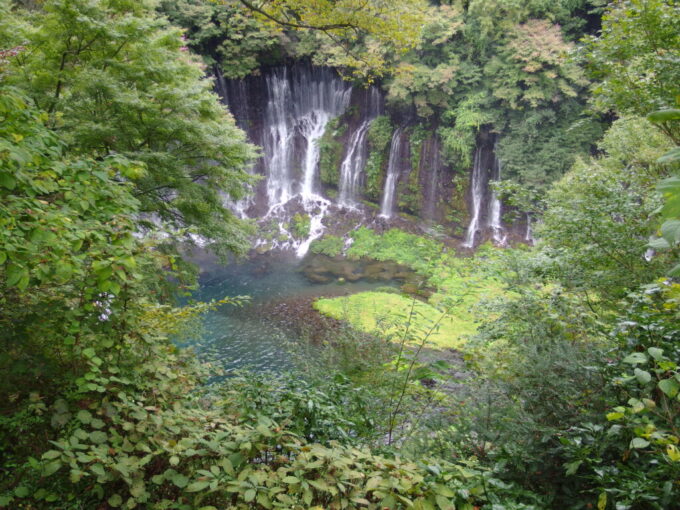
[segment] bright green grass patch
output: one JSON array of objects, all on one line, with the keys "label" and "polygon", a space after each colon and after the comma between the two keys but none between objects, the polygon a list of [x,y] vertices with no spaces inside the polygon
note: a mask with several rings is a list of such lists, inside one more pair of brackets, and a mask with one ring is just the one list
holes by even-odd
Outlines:
[{"label": "bright green grass patch", "polygon": [[[398,230],[391,229],[381,235],[368,228],[363,227],[352,233],[353,242],[347,253],[348,258],[368,257],[379,260],[391,260],[408,266],[427,278],[428,285],[436,290],[427,303],[416,302],[415,309],[417,317],[408,329],[417,331],[421,338],[433,323],[447,310],[445,317],[429,340],[433,346],[441,348],[462,348],[467,337],[476,333],[478,319],[485,313],[480,309],[482,301],[499,297],[505,292],[495,272],[497,250],[491,247],[482,247],[473,258],[456,258],[453,252],[438,241]],[[404,328],[413,300],[405,296],[376,292],[367,292],[349,296],[316,301],[315,307],[319,312],[337,319],[345,320],[361,331],[397,336]]]},{"label": "bright green grass patch", "polygon": [[[417,343],[427,336],[430,330],[433,330],[427,339],[430,346],[440,348],[460,348],[464,342],[465,337],[475,331],[474,316],[459,310],[446,315],[433,306],[398,294],[378,292],[364,292],[347,296],[328,299],[318,299],[313,306],[321,313],[337,319],[346,321],[359,330],[391,337],[392,341],[400,341],[406,330],[410,315],[411,323],[408,329],[408,338],[411,343]],[[438,328],[431,329],[439,321]]]}]

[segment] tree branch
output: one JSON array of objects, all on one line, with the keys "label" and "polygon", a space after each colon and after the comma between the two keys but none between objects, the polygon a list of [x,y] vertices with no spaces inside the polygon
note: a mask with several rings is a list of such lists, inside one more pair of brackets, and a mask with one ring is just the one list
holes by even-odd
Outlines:
[{"label": "tree branch", "polygon": [[350,23],[339,23],[323,25],[310,25],[302,23],[295,23],[286,21],[279,19],[265,11],[261,8],[256,6],[247,0],[240,0],[241,3],[247,8],[259,14],[280,25],[294,28],[326,31],[331,30],[337,30],[341,29],[354,28],[354,25]]}]

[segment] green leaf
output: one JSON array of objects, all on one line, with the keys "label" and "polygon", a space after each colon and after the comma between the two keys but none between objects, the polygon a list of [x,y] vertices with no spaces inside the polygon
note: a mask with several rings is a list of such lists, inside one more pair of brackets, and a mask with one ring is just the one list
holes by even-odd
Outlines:
[{"label": "green leaf", "polygon": [[680,220],[668,220],[663,223],[661,227],[662,236],[668,243],[672,245],[680,241]]},{"label": "green leaf", "polygon": [[179,473],[176,474],[171,477],[171,480],[177,487],[182,488],[186,487],[189,481],[189,478]]},{"label": "green leaf", "polygon": [[647,116],[648,120],[655,123],[675,121],[680,119],[680,109],[663,109],[651,113]]},{"label": "green leaf", "polygon": [[455,510],[455,506],[446,498],[442,496],[436,494],[435,499],[438,506],[441,510]]},{"label": "green leaf", "polygon": [[108,440],[108,436],[105,432],[99,431],[94,431],[89,434],[89,438],[92,442],[96,444],[100,444],[104,443]]},{"label": "green leaf", "polygon": [[14,491],[14,495],[19,498],[24,498],[28,496],[30,492],[28,488],[24,486],[18,486],[20,487],[16,487]]},{"label": "green leaf", "polygon": [[670,249],[671,247],[670,243],[664,238],[660,237],[661,238],[655,238],[650,240],[647,246],[653,249],[660,251],[664,251]]},{"label": "green leaf", "polygon": [[670,379],[665,379],[659,382],[658,385],[659,389],[670,398],[674,398],[678,393],[680,389],[680,384],[674,378],[668,378]]},{"label": "green leaf", "polygon": [[197,481],[192,483],[185,488],[186,492],[197,492],[202,490],[209,486],[209,482],[207,481]]},{"label": "green leaf", "polygon": [[23,279],[28,277],[28,270],[14,263],[10,263],[7,268],[6,273],[6,283],[8,287],[16,286],[20,287],[20,283]]},{"label": "green leaf", "polygon": [[657,163],[662,164],[668,164],[680,161],[680,147],[675,147],[664,154],[657,159]]},{"label": "green leaf", "polygon": [[631,354],[627,356],[623,359],[623,363],[632,364],[636,364],[645,363],[647,362],[647,358],[645,354],[636,352]]},{"label": "green leaf", "polygon": [[49,450],[42,455],[42,459],[47,460],[53,460],[60,457],[61,456],[61,452],[56,450]]},{"label": "green leaf", "polygon": [[635,437],[630,443],[630,448],[639,449],[647,447],[650,443],[646,440],[645,439],[640,437]]},{"label": "green leaf", "polygon": [[580,460],[565,464],[566,470],[566,475],[570,476],[571,475],[575,474],[578,470],[583,461]]},{"label": "green leaf", "polygon": [[105,475],[105,471],[104,466],[100,463],[96,463],[90,466],[90,470],[94,473],[99,476],[103,476]]},{"label": "green leaf", "polygon": [[43,476],[47,477],[52,475],[53,474],[61,468],[61,462],[56,460],[49,463],[44,467],[43,472]]},{"label": "green leaf", "polygon": [[92,416],[90,412],[86,410],[81,410],[77,413],[76,417],[81,423],[85,424],[89,424],[92,420]]},{"label": "green leaf", "polygon": [[12,190],[16,187],[16,180],[13,176],[6,172],[0,172],[0,186],[1,186],[7,189]]},{"label": "green leaf", "polygon": [[635,367],[634,373],[636,378],[640,384],[646,384],[650,382],[652,378],[650,373],[646,371],[636,368]]},{"label": "green leaf", "polygon": [[63,282],[67,282],[71,277],[74,269],[72,265],[65,262],[61,261],[57,263],[55,271],[55,275],[59,281]]},{"label": "green leaf", "polygon": [[663,350],[659,348],[654,347],[650,347],[648,350],[649,355],[654,359],[658,361],[659,360],[663,358]]},{"label": "green leaf", "polygon": [[245,491],[244,496],[244,501],[248,503],[248,502],[252,502],[255,498],[257,492],[253,489],[249,489]]},{"label": "green leaf", "polygon": [[109,497],[107,501],[110,506],[116,508],[122,505],[123,499],[119,494],[115,494],[110,497]]}]

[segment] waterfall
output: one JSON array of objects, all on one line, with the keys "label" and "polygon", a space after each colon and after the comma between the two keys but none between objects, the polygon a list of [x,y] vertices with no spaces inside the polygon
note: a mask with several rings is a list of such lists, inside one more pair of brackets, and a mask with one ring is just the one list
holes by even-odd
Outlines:
[{"label": "waterfall", "polygon": [[535,241],[534,236],[533,238],[532,221],[531,215],[528,212],[526,215],[526,225],[525,240],[528,244],[533,245]]},{"label": "waterfall", "polygon": [[380,216],[384,218],[391,218],[394,211],[394,202],[397,182],[400,168],[398,163],[401,149],[403,128],[399,127],[394,131],[391,142],[388,164],[387,175],[382,200]]},{"label": "waterfall", "polygon": [[482,150],[479,146],[475,152],[471,183],[472,217],[466,233],[466,237],[462,246],[469,248],[474,247],[475,238],[480,225],[480,217],[485,185],[483,176],[482,155]]},{"label": "waterfall", "polygon": [[314,191],[320,152],[318,142],[323,135],[328,122],[345,111],[349,104],[352,88],[328,70],[321,69],[316,71],[296,73],[293,79],[294,90],[293,99],[293,108],[298,130],[306,141],[306,146],[303,165],[303,177],[301,191],[302,199],[311,199],[318,198]]},{"label": "waterfall", "polygon": [[[489,207],[489,216],[488,227],[491,229],[494,242],[497,246],[505,246],[507,243],[507,234],[506,234],[502,224],[502,204],[495,191],[493,191]],[[502,167],[500,161],[497,157],[495,158],[496,174],[494,180],[500,183]]]},{"label": "waterfall", "polygon": [[366,159],[366,137],[371,122],[367,120],[363,122],[350,138],[347,155],[343,161],[340,170],[340,179],[338,204],[343,207],[350,208],[354,207],[359,185],[359,181]]},{"label": "waterfall", "polygon": [[371,87],[367,100],[366,117],[352,134],[349,138],[348,149],[340,168],[340,175],[338,205],[351,209],[355,207],[361,181],[362,173],[366,164],[367,152],[367,136],[371,123],[380,113],[380,93],[378,87]]},{"label": "waterfall", "polygon": [[293,195],[292,155],[293,127],[293,120],[289,112],[292,99],[287,68],[282,68],[275,71],[265,77],[268,99],[265,116],[266,124],[263,140],[263,146],[265,154],[265,167],[267,174],[267,194],[270,210],[289,201]]},{"label": "waterfall", "polygon": [[[320,153],[319,142],[329,121],[344,112],[348,106],[352,88],[331,70],[300,66],[292,69],[284,68],[275,69],[265,76],[266,91],[268,100],[264,117],[263,141],[267,199],[269,209],[264,219],[278,218],[279,232],[290,240],[277,245],[282,248],[294,248],[299,258],[306,254],[311,243],[322,235],[324,230],[323,220],[330,205],[329,201],[315,191]],[[285,218],[289,220],[292,215],[291,209],[300,206],[310,218],[310,230],[307,238],[299,242],[292,242],[293,236],[287,231]]]}]

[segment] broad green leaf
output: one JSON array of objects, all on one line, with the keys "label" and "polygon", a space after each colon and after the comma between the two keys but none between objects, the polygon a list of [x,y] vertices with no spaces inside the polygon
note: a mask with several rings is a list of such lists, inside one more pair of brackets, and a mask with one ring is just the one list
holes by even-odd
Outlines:
[{"label": "broad green leaf", "polygon": [[675,147],[664,154],[657,159],[657,163],[664,164],[668,164],[680,161],[680,147]]},{"label": "broad green leaf", "polygon": [[662,237],[669,242],[668,243],[672,245],[680,241],[680,220],[668,220],[663,223],[661,227]]},{"label": "broad green leaf", "polygon": [[665,239],[661,237],[655,238],[650,240],[647,246],[655,250],[662,251],[668,250],[671,246],[669,242]]},{"label": "broad green leaf", "polygon": [[28,270],[23,267],[13,263],[10,263],[6,270],[6,284],[10,287],[14,286],[18,286],[23,279],[28,276]]},{"label": "broad green leaf", "polygon": [[670,398],[674,398],[678,393],[680,389],[680,383],[673,378],[672,378],[662,380],[658,383],[658,387]]},{"label": "broad green leaf", "polygon": [[28,488],[24,486],[19,486],[14,489],[14,495],[19,498],[24,498],[28,496],[30,492]]},{"label": "broad green leaf", "polygon": [[202,490],[208,487],[210,482],[206,481],[197,481],[188,485],[185,490],[188,492],[197,492]]},{"label": "broad green leaf", "polygon": [[638,364],[645,363],[647,362],[647,358],[645,354],[636,352],[627,356],[622,360],[624,363],[631,364]]},{"label": "broad green leaf", "polygon": [[108,440],[108,436],[105,432],[99,431],[94,431],[89,434],[89,438],[92,442],[96,444],[100,444],[104,443]]},{"label": "broad green leaf", "polygon": [[61,456],[61,452],[56,450],[49,450],[42,455],[42,459],[47,460],[52,460],[60,457]]},{"label": "broad green leaf", "polygon": [[77,418],[81,423],[85,424],[89,424],[92,420],[92,416],[90,412],[86,410],[80,410],[76,415]]},{"label": "broad green leaf", "polygon": [[639,449],[647,447],[650,443],[646,439],[639,437],[635,437],[637,438],[632,439],[630,443],[630,448]]},{"label": "broad green leaf", "polygon": [[122,505],[123,499],[119,494],[115,494],[110,497],[109,497],[107,501],[110,506],[116,508]]},{"label": "broad green leaf", "polygon": [[663,109],[650,113],[647,117],[650,121],[655,123],[664,122],[675,121],[680,120],[680,109]]},{"label": "broad green leaf", "polygon": [[636,378],[640,384],[646,384],[650,382],[652,378],[650,373],[646,371],[636,368],[635,367],[634,373]]},{"label": "broad green leaf", "polygon": [[455,506],[446,498],[442,496],[436,494],[435,499],[439,509],[442,510],[455,510]]},{"label": "broad green leaf", "polygon": [[182,488],[186,487],[189,481],[189,478],[179,473],[176,474],[171,477],[171,480],[177,487]]},{"label": "broad green leaf", "polygon": [[4,172],[0,172],[0,186],[5,188],[11,190],[15,189],[16,185],[16,180],[13,176],[8,173],[3,171]]},{"label": "broad green leaf", "polygon": [[648,350],[649,355],[653,358],[658,361],[659,360],[663,357],[663,350],[659,348],[654,347],[650,347]]},{"label": "broad green leaf", "polygon": [[566,475],[570,476],[571,475],[575,474],[578,470],[583,461],[580,460],[565,464],[566,470]]},{"label": "broad green leaf", "polygon": [[53,474],[61,468],[61,462],[56,460],[49,463],[44,467],[43,472],[43,476],[47,477],[52,475]]}]

